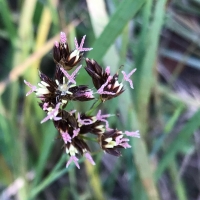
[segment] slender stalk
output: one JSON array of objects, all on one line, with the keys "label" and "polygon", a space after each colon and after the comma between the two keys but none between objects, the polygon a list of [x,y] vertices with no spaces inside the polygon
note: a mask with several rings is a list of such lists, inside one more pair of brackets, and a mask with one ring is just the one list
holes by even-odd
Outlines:
[{"label": "slender stalk", "polygon": [[102,100],[99,98],[92,106],[89,111],[86,112],[87,117],[88,116],[91,115],[96,108],[102,103]]},{"label": "slender stalk", "polygon": [[97,142],[97,139],[95,138],[88,137],[80,135],[79,137],[86,140],[91,141]]}]

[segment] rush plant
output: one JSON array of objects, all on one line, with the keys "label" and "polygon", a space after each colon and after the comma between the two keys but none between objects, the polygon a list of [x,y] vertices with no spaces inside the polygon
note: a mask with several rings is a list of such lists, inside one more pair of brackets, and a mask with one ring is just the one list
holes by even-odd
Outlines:
[{"label": "rush plant", "polygon": [[[94,141],[98,143],[101,149],[110,154],[116,156],[121,156],[120,148],[130,148],[129,140],[126,136],[140,138],[139,131],[121,131],[109,126],[108,118],[114,115],[110,114],[102,114],[101,110],[96,111],[97,106],[104,102],[121,95],[124,91],[123,81],[128,81],[133,90],[133,84],[130,78],[136,69],[127,74],[122,70],[123,78],[122,82],[118,82],[118,72],[111,76],[110,67],[103,68],[94,60],[87,58],[85,59],[86,65],[84,68],[93,82],[96,91],[94,91],[86,85],[80,85],[76,82],[76,78],[79,72],[82,68],[82,65],[79,65],[83,57],[83,52],[92,50],[92,48],[85,48],[83,47],[86,35],[83,37],[79,46],[76,37],[75,40],[75,50],[70,50],[65,33],[61,32],[60,37],[60,42],[55,42],[53,49],[53,58],[56,65],[56,69],[53,80],[43,73],[39,71],[39,75],[41,82],[36,86],[24,80],[25,84],[30,87],[31,90],[25,95],[27,96],[34,92],[36,97],[40,99],[39,105],[43,111],[47,112],[47,116],[40,122],[42,123],[51,120],[58,131],[60,137],[63,141],[65,150],[70,157],[66,165],[67,168],[71,162],[74,162],[77,167],[80,168],[78,161],[78,155],[84,155],[89,160],[91,164],[96,165],[90,153],[91,151],[88,145],[88,141]],[[92,101],[96,100],[91,109],[84,113],[78,112],[75,107],[73,111],[67,108],[69,101]],[[96,135],[95,139],[90,139],[90,134]],[[97,114],[95,115],[91,115],[95,110]],[[75,69],[72,73],[68,72]]]}]

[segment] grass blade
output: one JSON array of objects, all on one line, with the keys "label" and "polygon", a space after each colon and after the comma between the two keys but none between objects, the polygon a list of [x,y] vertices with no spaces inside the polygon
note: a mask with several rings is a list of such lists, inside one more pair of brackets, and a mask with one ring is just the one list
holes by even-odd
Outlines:
[{"label": "grass blade", "polygon": [[157,181],[158,180],[164,171],[169,165],[169,163],[173,160],[177,153],[181,150],[185,143],[187,143],[193,132],[199,128],[200,124],[200,111],[197,111],[192,117],[186,124],[178,134],[178,136],[171,144],[166,150],[166,152],[164,156],[160,162],[155,173],[155,177]]},{"label": "grass blade", "polygon": [[126,25],[130,19],[132,19],[142,6],[144,4],[145,0],[136,1],[134,0],[127,0],[121,2],[116,11],[111,17],[109,22],[100,36],[95,42],[93,46],[93,51],[91,51],[88,55],[88,56],[97,60],[101,60],[109,48],[114,42],[117,37],[123,30]]}]

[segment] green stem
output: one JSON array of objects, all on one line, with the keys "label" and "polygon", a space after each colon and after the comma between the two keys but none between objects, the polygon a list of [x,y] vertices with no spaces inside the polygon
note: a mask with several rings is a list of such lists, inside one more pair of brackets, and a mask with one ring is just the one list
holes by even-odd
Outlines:
[{"label": "green stem", "polygon": [[85,136],[81,136],[83,135],[79,136],[83,139],[89,140],[92,141],[97,142],[97,140],[98,139],[89,137]]},{"label": "green stem", "polygon": [[87,115],[85,116],[90,116],[93,112],[102,102],[103,101],[99,98],[93,105],[90,109],[90,110],[85,113]]}]

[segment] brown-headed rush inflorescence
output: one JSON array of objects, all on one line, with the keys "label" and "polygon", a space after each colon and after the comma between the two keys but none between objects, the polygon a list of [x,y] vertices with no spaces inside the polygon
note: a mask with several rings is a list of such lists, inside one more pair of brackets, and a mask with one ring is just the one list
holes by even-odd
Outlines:
[{"label": "brown-headed rush inflorescence", "polygon": [[[87,58],[85,60],[86,64],[85,69],[88,74],[91,78],[96,89],[95,92],[86,85],[78,85],[75,78],[82,68],[82,65],[79,65],[83,57],[83,52],[92,50],[92,48],[83,48],[86,35],[84,36],[79,46],[75,37],[75,50],[70,50],[65,33],[61,32],[60,37],[60,42],[55,42],[53,49],[53,58],[56,64],[56,71],[53,79],[50,78],[43,73],[39,71],[40,82],[36,86],[24,80],[25,84],[30,87],[31,90],[25,95],[27,96],[34,92],[37,98],[40,100],[39,105],[44,112],[46,112],[46,117],[41,120],[41,124],[51,119],[55,127],[58,131],[59,135],[63,142],[66,153],[69,155],[69,159],[66,165],[67,168],[71,162],[74,162],[77,167],[80,168],[78,161],[79,155],[83,155],[91,164],[96,165],[90,153],[91,151],[88,145],[88,141],[94,141],[98,143],[100,147],[105,152],[115,156],[120,156],[121,154],[120,149],[125,148],[130,148],[129,140],[126,136],[140,138],[139,131],[125,131],[123,132],[109,127],[108,118],[114,115],[109,114],[102,114],[100,109],[96,115],[90,115],[100,103],[109,100],[118,96],[124,92],[124,88],[123,83],[118,81],[118,72],[112,76],[110,73],[110,67],[102,68],[95,60]],[[84,113],[79,112],[76,110],[68,110],[67,106],[70,101],[91,101],[96,99],[97,101],[88,112]],[[133,69],[130,73],[126,74],[123,70],[122,72],[124,81],[128,81],[131,88],[133,88],[133,84],[130,78],[136,69]],[[71,69],[75,69],[72,73],[68,73]],[[91,134],[93,134],[92,140],[89,140]]]}]

